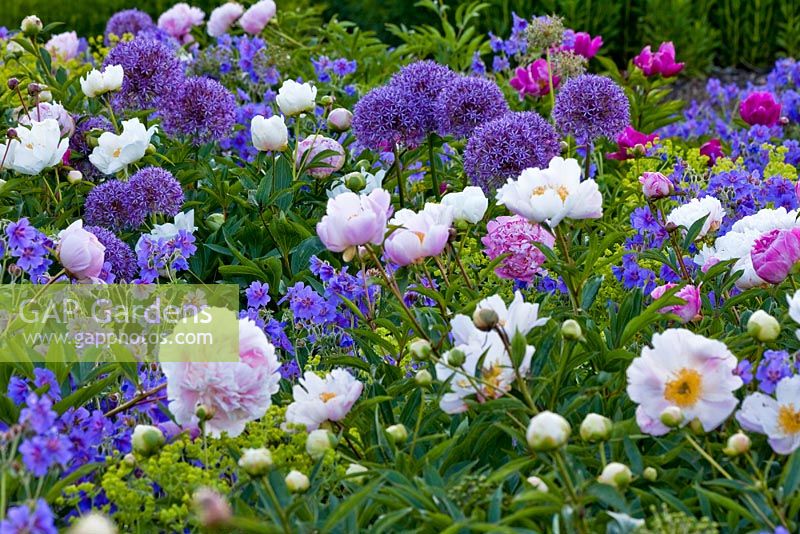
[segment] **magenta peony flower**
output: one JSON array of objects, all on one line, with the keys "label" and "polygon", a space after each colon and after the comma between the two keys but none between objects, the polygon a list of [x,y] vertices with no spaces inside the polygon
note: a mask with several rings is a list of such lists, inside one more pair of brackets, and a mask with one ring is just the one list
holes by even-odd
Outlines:
[{"label": "magenta peony flower", "polygon": [[195,426],[199,422],[196,413],[198,406],[204,405],[213,415],[205,424],[206,433],[218,438],[224,431],[231,437],[238,436],[244,430],[246,423],[262,417],[271,404],[271,395],[278,391],[280,378],[279,364],[274,347],[267,338],[265,333],[251,319],[239,319],[239,362],[191,361],[176,361],[162,362],[162,369],[167,379],[167,394],[169,401],[169,409],[178,424],[185,426]]},{"label": "magenta peony flower", "polygon": [[639,55],[635,56],[633,61],[635,65],[641,69],[647,77],[660,74],[664,77],[671,77],[677,75],[683,68],[685,64],[683,62],[675,63],[675,50],[672,42],[666,42],[660,44],[658,51],[653,54],[650,45],[644,47]]},{"label": "magenta peony flower", "polygon": [[443,252],[449,238],[449,232],[453,221],[454,209],[450,206],[428,203],[422,211],[416,213],[408,209],[401,209],[388,224],[399,227],[387,237],[384,245],[386,256],[392,263],[402,266],[418,263],[428,257],[437,256]]},{"label": "magenta peony flower", "polygon": [[712,138],[700,147],[700,154],[709,157],[709,166],[713,166],[716,162],[717,158],[724,156],[724,153],[722,149],[720,139],[716,138]]},{"label": "magenta peony flower", "polygon": [[244,9],[242,5],[236,2],[229,1],[213,10],[209,18],[207,25],[207,34],[213,37],[218,37],[228,32],[230,28],[243,13]]},{"label": "magenta peony flower", "polygon": [[588,59],[592,58],[596,55],[603,44],[603,40],[601,36],[597,36],[592,38],[590,34],[586,32],[573,32],[572,30],[568,30],[568,32],[572,32],[572,42],[563,46],[562,45],[562,50],[569,50]]},{"label": "magenta peony flower", "polygon": [[[321,178],[326,177],[342,168],[345,160],[345,153],[343,147],[335,140],[318,134],[314,134],[304,139],[297,145],[296,158],[296,163],[299,168],[302,165],[307,166],[306,171],[310,175],[315,178]],[[318,161],[312,166],[308,166],[316,157],[324,151],[332,151],[337,153],[326,157]]]},{"label": "magenta peony flower", "polygon": [[674,191],[674,185],[666,176],[659,172],[645,172],[639,177],[639,181],[642,185],[644,196],[648,199],[659,199],[671,195]]},{"label": "magenta peony flower", "polygon": [[387,221],[391,213],[391,198],[388,192],[382,189],[376,189],[367,195],[360,195],[350,192],[343,193],[333,198],[328,200],[327,211],[316,227],[317,233],[326,248],[335,252],[343,252],[349,249],[348,254],[351,258],[355,252],[354,248],[369,243],[378,245],[382,243],[386,231]]},{"label": "magenta peony flower", "polygon": [[800,228],[793,228],[789,229],[774,229],[760,236],[754,243],[750,253],[752,262],[757,275],[764,280],[773,284],[779,284],[788,277],[795,265],[800,259]]},{"label": "magenta peony flower", "polygon": [[[548,64],[546,59],[540,58],[530,64],[527,68],[519,67],[515,70],[515,75],[509,82],[511,86],[519,92],[520,98],[524,98],[528,94],[538,97],[549,94],[550,90],[548,68]],[[553,88],[557,88],[560,79],[558,76],[552,75]]]},{"label": "magenta peony flower", "polygon": [[646,134],[638,131],[629,125],[617,136],[616,141],[618,145],[618,149],[615,153],[610,153],[605,156],[609,159],[620,160],[626,160],[635,157],[634,150],[641,145],[642,151],[648,143],[654,143],[657,139],[659,134]]},{"label": "magenta peony flower", "polygon": [[[699,288],[693,285],[686,285],[677,292],[675,296],[684,300],[684,304],[668,306],[661,309],[661,313],[671,313],[680,317],[682,323],[687,323],[693,320],[699,313],[702,305],[700,292]],[[664,293],[676,286],[674,283],[668,283],[657,287],[649,294],[654,300],[662,297]]]},{"label": "magenta peony flower", "polygon": [[189,6],[186,2],[182,2],[176,4],[166,11],[162,13],[158,20],[158,27],[177,40],[182,44],[192,43],[193,39],[191,35],[191,31],[194,26],[198,26],[202,24],[205,14],[201,9]]},{"label": "magenta peony flower", "polygon": [[742,119],[749,125],[757,125],[774,126],[780,121],[781,105],[775,99],[771,93],[764,91],[756,91],[748,95],[739,105],[739,113]]},{"label": "magenta peony flower", "polygon": [[253,35],[259,34],[276,14],[276,3],[272,0],[262,0],[251,6],[239,19],[240,25],[246,33]]},{"label": "magenta peony flower", "polygon": [[100,275],[105,259],[105,246],[98,240],[96,236],[83,228],[82,220],[77,220],[60,233],[58,246],[56,250],[59,260],[69,275],[80,281],[92,280]]},{"label": "magenta peony flower", "polygon": [[487,223],[487,235],[483,237],[481,241],[485,247],[484,252],[490,259],[494,259],[504,254],[509,254],[495,269],[495,274],[502,278],[531,282],[537,274],[542,272],[541,265],[547,260],[535,243],[540,243],[552,248],[555,242],[555,237],[538,224],[532,224],[522,217],[515,215],[513,216],[501,216]]}]

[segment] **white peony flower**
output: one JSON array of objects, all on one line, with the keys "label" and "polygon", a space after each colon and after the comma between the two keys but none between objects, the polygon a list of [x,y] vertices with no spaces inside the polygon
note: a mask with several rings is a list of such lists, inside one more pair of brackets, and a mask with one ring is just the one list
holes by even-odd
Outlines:
[{"label": "white peony flower", "polygon": [[288,130],[282,117],[275,115],[269,118],[266,118],[260,115],[255,115],[251,121],[251,134],[252,142],[255,148],[260,151],[283,151],[288,145]]},{"label": "white peony flower", "polygon": [[488,207],[488,200],[480,187],[473,186],[469,186],[460,192],[449,193],[442,197],[441,203],[446,206],[451,206],[454,210],[454,219],[458,221],[465,221],[474,224],[482,220]]},{"label": "white peony flower", "polygon": [[122,84],[124,76],[123,66],[119,65],[111,65],[104,68],[102,72],[96,69],[91,70],[87,75],[80,79],[81,88],[84,94],[88,97],[94,97],[109,92],[119,90]]},{"label": "white peony flower", "polygon": [[800,375],[785,377],[776,385],[775,398],[759,392],[748,395],[743,402],[741,408],[735,416],[744,429],[767,435],[770,446],[777,454],[789,455],[800,447]]},{"label": "white peony flower", "polygon": [[61,139],[61,128],[55,119],[49,118],[42,121],[30,121],[30,128],[20,124],[15,128],[18,138],[9,140],[8,145],[0,143],[0,157],[6,153],[6,157],[3,167],[27,175],[36,175],[46,168],[58,165],[61,161],[69,146],[69,139]]},{"label": "white peony flower", "polygon": [[194,211],[193,209],[186,212],[179,213],[173,218],[173,223],[155,224],[150,234],[152,237],[170,239],[178,235],[180,230],[184,230],[192,234],[197,228],[194,224]]},{"label": "white peony flower", "polygon": [[577,160],[555,157],[550,162],[547,169],[531,168],[524,170],[517,180],[509,179],[507,183],[497,191],[497,203],[505,206],[513,213],[526,218],[530,221],[539,223],[546,222],[553,228],[565,218],[574,219],[585,219],[600,218],[602,214],[602,196],[595,181],[590,179],[581,182],[581,171]]},{"label": "white peony flower", "polygon": [[345,417],[360,396],[364,385],[344,369],[334,369],[323,378],[312,372],[306,372],[297,385],[293,386],[293,402],[288,406],[285,417],[287,424],[304,425],[308,431],[314,430],[325,421],[340,421]]},{"label": "white peony flower", "polygon": [[279,90],[276,101],[282,113],[287,117],[313,110],[315,106],[315,100],[317,92],[317,88],[312,86],[308,83],[299,83],[293,80],[285,80]]},{"label": "white peony flower", "polygon": [[660,419],[665,409],[676,406],[681,409],[683,417],[682,426],[697,418],[705,431],[710,431],[722,424],[734,410],[738,402],[732,392],[742,386],[742,380],[733,372],[738,362],[724,343],[704,337],[684,329],[669,329],[652,337],[652,347],[645,347],[639,357],[635,358],[627,369],[628,393],[631,399],[639,405],[636,412],[637,421],[642,431],[652,435],[663,435],[670,430]]},{"label": "white peony flower", "polygon": [[103,173],[108,175],[113,174],[123,169],[128,165],[137,161],[144,156],[152,136],[157,130],[157,126],[152,126],[147,130],[137,117],[126,121],[122,121],[123,132],[119,135],[111,132],[105,132],[98,138],[98,146],[94,148],[89,157],[90,162]]},{"label": "white peony flower", "polygon": [[672,210],[666,219],[668,223],[672,223],[688,230],[694,223],[707,215],[702,227],[695,240],[702,239],[708,232],[717,230],[720,226],[721,222],[725,215],[725,213],[719,200],[714,197],[708,196],[700,199],[694,198],[688,203],[680,206]]}]

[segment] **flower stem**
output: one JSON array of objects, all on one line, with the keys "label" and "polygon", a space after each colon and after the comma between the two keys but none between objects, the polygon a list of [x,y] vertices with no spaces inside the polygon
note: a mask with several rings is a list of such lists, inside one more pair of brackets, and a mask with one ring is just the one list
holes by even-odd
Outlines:
[{"label": "flower stem", "polygon": [[393,147],[394,159],[395,157],[394,166],[396,175],[400,207],[405,209],[405,201],[404,188],[402,176],[402,172],[401,165],[400,156],[396,143]]},{"label": "flower stem", "polygon": [[429,167],[430,166],[432,186],[435,198],[437,199],[437,201],[441,200],[440,195],[440,190],[438,178],[436,168],[434,156],[434,151],[433,134],[429,134],[428,139]]}]

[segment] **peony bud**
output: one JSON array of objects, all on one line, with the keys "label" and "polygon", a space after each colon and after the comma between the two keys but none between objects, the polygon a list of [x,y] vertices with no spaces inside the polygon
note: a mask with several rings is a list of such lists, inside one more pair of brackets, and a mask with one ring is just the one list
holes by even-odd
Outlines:
[{"label": "peony bud", "polygon": [[699,436],[704,434],[705,430],[700,420],[696,418],[689,422],[688,428],[695,434]]},{"label": "peony bud", "polygon": [[425,388],[429,387],[432,383],[433,379],[431,373],[424,369],[417,372],[415,376],[415,381],[418,386]]},{"label": "peony bud", "polygon": [[279,90],[275,100],[282,113],[286,116],[293,116],[298,115],[304,112],[314,110],[317,91],[316,87],[314,87],[307,83],[299,83],[293,80],[285,80]]},{"label": "peony bud", "polygon": [[193,508],[198,517],[200,524],[205,527],[210,528],[218,528],[226,525],[230,520],[232,516],[232,512],[230,506],[224,497],[215,490],[208,487],[201,487],[193,494],[192,501]]},{"label": "peony bud", "polygon": [[408,432],[406,428],[403,424],[396,424],[390,426],[386,428],[386,432],[395,444],[400,444],[406,441],[408,437]]},{"label": "peony bud", "polygon": [[273,464],[272,454],[267,448],[248,448],[244,450],[237,464],[248,474],[253,477],[265,475],[269,471]]},{"label": "peony bud", "polygon": [[604,441],[609,438],[613,424],[611,420],[601,415],[594,413],[590,413],[585,417],[580,426],[580,435],[583,440],[589,442]]},{"label": "peony bud", "polygon": [[751,440],[744,432],[739,431],[728,438],[726,446],[723,451],[728,457],[735,457],[749,452],[751,445]]},{"label": "peony bud", "polygon": [[652,200],[663,198],[668,196],[674,193],[674,186],[669,178],[659,172],[645,172],[639,177],[639,181],[642,185],[643,191],[645,198]]},{"label": "peony bud", "polygon": [[750,336],[762,342],[767,342],[776,340],[781,330],[779,322],[769,314],[762,310],[756,310],[749,318],[747,324],[747,331]]},{"label": "peony bud", "polygon": [[472,318],[475,327],[482,331],[487,332],[493,330],[498,323],[499,319],[497,312],[490,308],[476,308]]},{"label": "peony bud", "polygon": [[285,478],[285,482],[289,490],[294,493],[301,493],[307,490],[310,486],[310,482],[307,476],[299,471],[293,469]]},{"label": "peony bud", "polygon": [[136,459],[134,455],[131,453],[127,453],[122,459],[123,463],[124,463],[129,467],[135,467],[136,463]]},{"label": "peony bud", "polygon": [[213,231],[217,231],[224,224],[225,220],[225,215],[222,213],[212,213],[206,217],[206,223],[209,228]]},{"label": "peony bud", "polygon": [[332,105],[335,101],[336,100],[334,96],[330,95],[326,95],[322,97],[321,96],[320,103],[324,106],[328,106]]},{"label": "peony bud", "polygon": [[633,479],[632,473],[629,467],[623,464],[616,462],[610,462],[603,470],[601,474],[598,478],[598,482],[609,485],[618,489],[624,490]]},{"label": "peony bud", "polygon": [[342,132],[347,131],[351,126],[353,115],[350,111],[344,108],[336,108],[330,112],[327,123],[330,128],[335,131]]},{"label": "peony bud", "polygon": [[684,417],[683,413],[680,407],[676,406],[670,406],[665,408],[660,415],[660,421],[666,426],[672,428],[677,428],[683,423]]},{"label": "peony bud", "polygon": [[535,490],[544,493],[548,493],[549,489],[546,483],[540,478],[536,476],[529,476],[526,480]]},{"label": "peony bud", "polygon": [[369,470],[368,468],[360,464],[356,463],[350,463],[345,472],[345,475],[348,476],[348,479],[355,483],[359,484],[363,482],[364,478],[363,476],[351,476],[355,475],[368,472]]},{"label": "peony bud", "polygon": [[41,31],[43,27],[43,23],[36,15],[31,15],[24,18],[21,23],[20,28],[23,33],[24,34],[29,37],[38,35]]},{"label": "peony bud", "polygon": [[582,329],[579,323],[573,319],[566,319],[562,324],[561,328],[561,332],[562,336],[566,339],[573,340],[578,340],[583,339]]},{"label": "peony bud", "polygon": [[306,441],[306,451],[314,460],[318,460],[324,456],[327,451],[333,448],[336,444],[336,438],[328,429],[315,429],[308,434]]},{"label": "peony bud", "polygon": [[48,90],[43,90],[39,95],[39,101],[42,102],[51,102],[53,98],[53,97],[52,93]]},{"label": "peony bud", "polygon": [[465,362],[466,358],[466,354],[459,349],[454,348],[447,352],[444,356],[445,361],[449,366],[456,367],[460,367]]},{"label": "peony bud", "polygon": [[535,451],[548,451],[556,449],[566,444],[571,432],[571,428],[566,419],[559,415],[549,411],[544,411],[532,418],[527,429],[526,436],[527,442],[531,449]]},{"label": "peony bud", "polygon": [[195,415],[201,423],[212,419],[216,412],[215,408],[204,404],[199,404],[195,411]]},{"label": "peony bud", "polygon": [[655,482],[657,480],[658,474],[657,470],[653,467],[648,467],[644,469],[642,474],[643,478],[651,482]]},{"label": "peony bud", "polygon": [[9,139],[17,139],[18,135],[17,131],[13,128],[9,128],[6,132],[6,137]]},{"label": "peony bud", "polygon": [[67,177],[67,181],[71,184],[75,184],[81,182],[83,178],[81,171],[77,170],[73,170],[68,172]]},{"label": "peony bud", "polygon": [[40,93],[43,89],[43,86],[39,84],[32,82],[30,83],[29,83],[27,87],[27,91],[30,96],[35,96]]},{"label": "peony bud", "polygon": [[347,189],[353,192],[357,193],[361,191],[366,187],[367,183],[364,174],[357,171],[349,173],[343,177],[344,184]]},{"label": "peony bud", "polygon": [[150,142],[145,150],[145,154],[148,155],[154,155],[157,151],[157,150],[154,144],[151,143]]},{"label": "peony bud", "polygon": [[15,91],[19,86],[20,83],[18,79],[14,77],[7,79],[7,86],[11,91]]},{"label": "peony bud", "polygon": [[114,523],[107,517],[100,513],[93,511],[77,519],[68,531],[68,534],[116,534],[118,531]]},{"label": "peony bud", "polygon": [[418,361],[426,361],[431,358],[432,350],[431,344],[427,340],[421,339],[415,339],[409,346],[409,351],[414,359]]},{"label": "peony bud", "polygon": [[267,118],[256,114],[251,121],[251,134],[252,142],[255,148],[260,151],[282,151],[286,149],[288,145],[288,130],[282,117],[275,115],[267,119]]},{"label": "peony bud", "polygon": [[133,431],[132,440],[133,451],[144,456],[149,456],[157,452],[165,442],[165,438],[161,430],[156,427],[148,425],[137,425]]}]

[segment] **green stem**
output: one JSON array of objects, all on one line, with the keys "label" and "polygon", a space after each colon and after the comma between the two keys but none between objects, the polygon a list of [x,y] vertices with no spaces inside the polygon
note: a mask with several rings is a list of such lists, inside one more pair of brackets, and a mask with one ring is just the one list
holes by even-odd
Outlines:
[{"label": "green stem", "polygon": [[402,176],[401,162],[399,153],[396,143],[393,147],[394,159],[395,157],[394,165],[396,176],[398,191],[399,201],[401,209],[405,208],[404,187]]},{"label": "green stem", "polygon": [[435,197],[437,201],[441,201],[440,192],[440,188],[437,174],[435,161],[434,156],[434,151],[433,134],[429,134],[428,139],[429,164],[430,166],[432,186]]},{"label": "green stem", "polygon": [[263,476],[263,482],[269,497],[279,518],[284,531],[288,534],[292,533],[291,526],[284,512],[284,508],[282,507],[268,478]]},{"label": "green stem", "polygon": [[578,518],[577,525],[577,531],[583,533],[587,531],[582,514],[582,508],[575,488],[572,482],[569,469],[567,467],[562,450],[557,450],[553,455],[570,499],[575,508],[575,512]]}]

